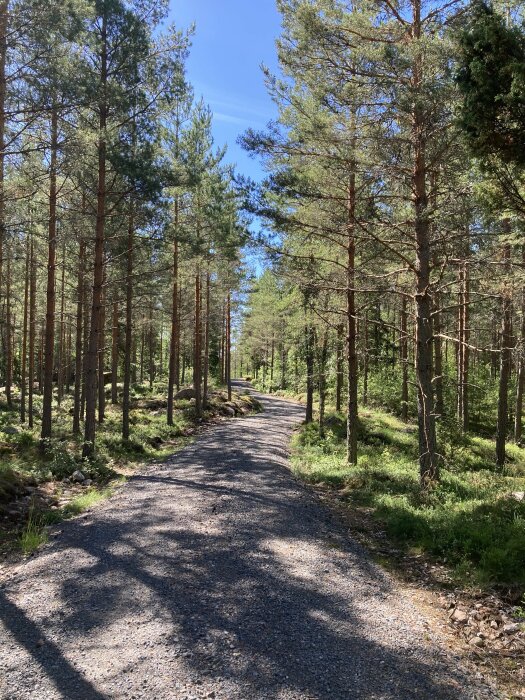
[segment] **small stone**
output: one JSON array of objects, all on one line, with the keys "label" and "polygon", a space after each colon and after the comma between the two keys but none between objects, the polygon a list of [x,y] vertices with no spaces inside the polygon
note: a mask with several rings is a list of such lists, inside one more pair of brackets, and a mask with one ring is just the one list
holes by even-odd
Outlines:
[{"label": "small stone", "polygon": [[45,643],[43,639],[39,639],[36,643],[37,648],[38,647],[40,647],[44,646]]},{"label": "small stone", "polygon": [[468,618],[468,614],[465,612],[456,608],[452,614],[451,619],[455,622],[459,623],[464,624],[467,622]]},{"label": "small stone", "polygon": [[478,636],[474,636],[476,637],[471,638],[468,645],[478,647],[483,647],[485,644],[484,640],[480,637]]},{"label": "small stone", "polygon": [[498,625],[497,621],[493,620],[492,620],[490,624],[490,627],[493,629],[498,629]]},{"label": "small stone", "polygon": [[511,497],[515,500],[520,501],[520,502],[525,500],[525,492],[523,491],[519,491],[517,492],[513,492],[511,495]]},{"label": "small stone", "polygon": [[2,432],[7,435],[16,435],[20,432],[16,427],[12,426],[6,426],[2,428]]},{"label": "small stone", "polygon": [[520,631],[521,629],[521,624],[519,623],[509,623],[504,625],[503,630],[506,634],[512,634]]},{"label": "small stone", "polygon": [[91,479],[85,479],[84,484],[84,486],[91,486],[93,482]]},{"label": "small stone", "polygon": [[79,470],[75,470],[71,476],[71,480],[78,483],[83,482],[85,481],[85,477],[83,473]]}]

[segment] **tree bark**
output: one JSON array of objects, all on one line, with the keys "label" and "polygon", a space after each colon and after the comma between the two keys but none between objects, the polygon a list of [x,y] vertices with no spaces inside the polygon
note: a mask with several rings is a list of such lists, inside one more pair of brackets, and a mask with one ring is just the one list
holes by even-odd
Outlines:
[{"label": "tree bark", "polygon": [[100,322],[98,346],[98,394],[98,423],[103,424],[105,417],[105,334],[106,312],[105,272],[103,274],[103,287],[101,297]]},{"label": "tree bark", "polygon": [[347,252],[346,282],[347,320],[347,376],[348,387],[347,406],[347,462],[352,465],[357,464],[358,408],[358,368],[356,338],[355,270],[355,215],[356,193],[355,168],[352,163],[348,193],[348,229]]},{"label": "tree bark", "polygon": [[35,344],[36,322],[36,263],[34,250],[33,234],[31,230],[30,257],[30,289],[29,312],[29,351],[28,374],[29,379],[28,394],[28,424],[30,428],[34,427],[33,403],[35,371]]},{"label": "tree bark", "polygon": [[75,343],[75,377],[74,394],[73,417],[73,434],[80,434],[81,402],[82,372],[83,363],[82,361],[83,349],[83,317],[84,295],[84,270],[85,248],[85,242],[82,236],[79,243],[79,258],[77,272],[77,293],[76,316]]},{"label": "tree bark", "polygon": [[342,396],[344,376],[344,326],[342,325],[337,326],[336,375],[335,408],[337,413],[340,413],[342,408]]},{"label": "tree bark", "polygon": [[[416,255],[415,274],[416,278],[415,301],[416,333],[416,372],[418,408],[420,482],[423,490],[439,479],[439,463],[438,458],[432,382],[433,375],[432,364],[432,322],[430,229],[428,208],[426,150],[425,113],[420,99],[416,99],[412,115],[412,146],[414,155],[412,181]],[[420,93],[423,81],[422,60],[422,49],[416,44],[412,75],[412,86],[416,94]],[[419,42],[421,38],[421,0],[413,0],[413,43]]]},{"label": "tree bark", "polygon": [[226,322],[226,376],[228,396],[228,400],[231,401],[232,397],[231,356],[231,294],[229,291],[227,297]]},{"label": "tree bark", "polygon": [[404,294],[402,298],[401,317],[400,357],[401,363],[402,376],[401,399],[401,417],[404,422],[408,422],[408,401],[409,397],[408,388],[408,325],[407,302],[406,296]]},{"label": "tree bark", "polygon": [[[508,430],[508,390],[511,371],[512,355],[512,297],[510,281],[507,277],[501,299],[501,337],[499,386],[497,416],[496,453],[496,464],[502,470],[505,464],[506,456],[505,448]],[[506,244],[503,252],[506,274],[510,274],[511,251],[510,244]],[[510,222],[506,222],[506,229],[510,231]]]},{"label": "tree bark", "polygon": [[460,263],[459,278],[458,330],[457,371],[457,414],[458,420],[463,430],[467,431],[469,427],[469,399],[468,395],[470,351],[469,346],[470,335],[469,326],[469,277],[468,262],[464,260]]},{"label": "tree bark", "polygon": [[210,333],[210,316],[211,312],[210,305],[210,273],[208,268],[206,275],[206,294],[205,317],[204,353],[203,384],[203,407],[206,408],[208,399],[209,361]]},{"label": "tree bark", "polygon": [[118,378],[119,356],[119,340],[120,336],[119,329],[119,307],[118,300],[115,296],[113,303],[112,328],[112,340],[111,363],[112,368],[111,373],[112,380],[111,383],[111,402],[114,406],[118,404]]},{"label": "tree bark", "polygon": [[4,185],[5,173],[5,159],[6,161],[5,146],[6,108],[7,86],[6,66],[7,50],[7,40],[9,16],[9,7],[8,0],[0,0],[0,298],[2,295],[2,291],[4,279],[3,268],[3,263],[6,246],[6,236],[7,232],[6,228],[5,211],[5,189]]},{"label": "tree bark", "polygon": [[7,243],[4,247],[6,255],[6,295],[5,299],[6,317],[5,329],[6,341],[6,365],[5,394],[8,408],[12,408],[12,393],[13,371],[13,324],[11,312],[11,246]]},{"label": "tree bark", "polygon": [[133,329],[132,325],[133,317],[133,275],[134,253],[134,207],[132,201],[130,205],[128,221],[127,254],[126,291],[126,310],[124,371],[123,399],[122,404],[122,436],[124,440],[128,440],[130,436],[130,394],[132,374],[131,367],[131,363],[133,348]]},{"label": "tree bark", "polygon": [[60,407],[63,395],[64,378],[65,348],[64,349],[65,341],[64,312],[65,308],[65,269],[66,247],[64,239],[62,247],[61,275],[60,290],[60,314],[59,335],[58,342],[59,346],[58,351],[57,374],[57,402]]},{"label": "tree bark", "polygon": [[306,387],[306,416],[305,421],[308,424],[313,422],[313,409],[314,387],[314,332],[308,319],[307,319],[304,330],[305,336],[305,353],[307,378]]},{"label": "tree bark", "polygon": [[202,352],[201,343],[202,339],[201,318],[201,278],[199,266],[197,266],[197,270],[195,276],[195,316],[194,339],[194,356],[193,379],[195,394],[195,406],[196,416],[199,420],[202,415],[202,378],[201,373]]},{"label": "tree bark", "polygon": [[94,454],[95,448],[96,423],[97,385],[97,372],[104,272],[105,224],[106,210],[106,166],[107,150],[106,135],[107,115],[106,92],[108,64],[107,25],[107,15],[104,7],[102,14],[101,23],[101,56],[100,87],[102,95],[99,107],[98,171],[97,204],[93,277],[93,291],[91,313],[91,319],[88,350],[85,361],[86,367],[86,407],[84,435],[83,457],[90,457]]},{"label": "tree bark", "polygon": [[322,340],[319,359],[319,425],[320,435],[323,436],[324,434],[325,407],[326,407],[326,388],[327,384],[326,379],[326,368],[328,353],[328,330],[325,329]]},{"label": "tree bark", "polygon": [[[523,397],[525,386],[525,287],[522,288],[521,313],[520,342],[520,348],[516,392],[515,418],[514,427],[514,436],[516,443],[520,443],[522,434]],[[525,268],[525,244],[522,247],[522,263]]]},{"label": "tree bark", "polygon": [[55,291],[56,257],[57,203],[57,161],[58,139],[58,116],[57,109],[53,108],[51,116],[50,143],[51,150],[50,171],[48,243],[47,285],[46,300],[46,321],[45,330],[43,394],[41,435],[42,445],[45,446],[44,441],[50,439],[52,434],[52,410],[53,388],[54,351],[55,335]]},{"label": "tree bark", "polygon": [[21,362],[21,387],[20,410],[20,420],[22,424],[26,421],[26,404],[27,382],[27,350],[28,332],[29,302],[30,268],[30,237],[28,234],[26,242],[25,280],[24,283],[24,301],[22,341]]},{"label": "tree bark", "polygon": [[173,269],[172,292],[172,305],[171,328],[168,391],[167,416],[167,424],[173,427],[174,421],[173,411],[174,407],[174,394],[175,386],[178,385],[180,344],[180,334],[178,310],[178,285],[179,247],[177,234],[178,226],[178,200],[176,197],[175,206],[175,231],[173,247]]}]

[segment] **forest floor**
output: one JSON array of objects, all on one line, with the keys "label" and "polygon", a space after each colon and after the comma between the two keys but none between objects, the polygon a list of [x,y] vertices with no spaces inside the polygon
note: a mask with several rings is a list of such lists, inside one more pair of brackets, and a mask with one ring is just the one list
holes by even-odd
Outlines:
[{"label": "forest floor", "polygon": [[49,542],[39,552],[8,572],[0,588],[0,697],[6,700],[91,700],[123,699],[191,700],[205,697],[220,700],[341,700],[482,699],[500,696],[456,650],[444,628],[416,604],[411,591],[376,564],[341,518],[289,472],[289,444],[304,415],[302,406],[274,397],[261,397],[265,412],[214,426],[168,460],[144,467],[108,500],[80,517],[56,527]]}]

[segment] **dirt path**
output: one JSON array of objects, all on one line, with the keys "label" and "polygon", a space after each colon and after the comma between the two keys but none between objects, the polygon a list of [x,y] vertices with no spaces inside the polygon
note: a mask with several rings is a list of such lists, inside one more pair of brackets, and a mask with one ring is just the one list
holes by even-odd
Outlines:
[{"label": "dirt path", "polygon": [[460,700],[495,697],[490,690],[477,686],[459,667],[458,659],[443,652],[440,641],[432,639],[425,621],[390,578],[351,540],[332,515],[285,469],[290,433],[303,416],[302,407],[274,398],[264,398],[265,413],[216,426],[166,463],[151,467],[132,479],[115,497],[81,519],[62,525],[62,532],[39,555],[22,565],[0,590],[0,697],[7,700],[37,699],[100,700],[115,698],[154,700],[212,698],[219,700],[406,700],[414,698]]}]

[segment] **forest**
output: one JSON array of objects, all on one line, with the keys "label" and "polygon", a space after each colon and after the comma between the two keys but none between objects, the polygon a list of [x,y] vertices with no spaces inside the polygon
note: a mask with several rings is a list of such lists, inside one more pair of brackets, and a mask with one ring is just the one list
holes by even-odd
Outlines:
[{"label": "forest", "polygon": [[266,75],[268,88],[279,108],[280,119],[264,132],[250,130],[241,138],[246,149],[264,162],[268,174],[263,186],[247,183],[247,208],[266,223],[260,238],[271,263],[254,285],[242,318],[235,358],[239,366],[262,390],[291,395],[306,403],[306,427],[296,439],[295,469],[308,480],[338,488],[352,504],[371,506],[395,535],[484,580],[523,584],[525,568],[523,415],[525,320],[523,217],[525,210],[523,139],[525,92],[525,37],[521,4],[408,3],[279,2],[284,28],[277,45],[282,76]]},{"label": "forest", "polygon": [[[196,420],[207,409],[208,377],[224,382],[229,370],[231,299],[244,274],[240,251],[248,237],[232,167],[224,163],[225,148],[213,145],[211,108],[196,98],[184,72],[193,29],[182,32],[166,24],[167,2],[127,3],[119,1],[51,3],[43,1],[4,2],[0,4],[0,272],[2,348],[0,360],[3,430],[10,436],[3,446],[7,467],[18,460],[22,469],[34,467],[45,474],[68,476],[83,463],[97,475],[96,454],[102,472],[108,460],[122,453],[142,453],[144,437],[133,426],[145,427],[136,403],[145,395],[163,395],[154,407],[164,410],[149,432],[163,429],[167,437],[181,433],[173,396],[193,379]],[[9,468],[3,476],[9,494]]]},{"label": "forest", "polygon": [[389,3],[279,2],[283,30],[277,46],[281,75],[265,70],[266,86],[280,113],[265,131],[248,130],[239,138],[245,150],[264,163],[267,176],[262,183],[245,178],[225,162],[226,147],[214,145],[211,108],[195,96],[185,71],[194,29],[181,31],[166,23],[167,3],[71,2],[64,5],[33,0],[0,3],[0,159],[1,419],[5,437],[4,501],[16,493],[16,468],[38,478],[67,478],[77,471],[107,481],[114,461],[134,461],[169,446],[213,409],[210,391],[224,387],[231,402],[231,376],[248,377],[262,391],[294,396],[306,403],[306,426],[296,438],[296,468],[310,479],[343,487],[356,481],[353,497],[373,503],[398,534],[467,568],[473,564],[490,580],[525,582],[522,420],[525,383],[524,170],[525,39],[520,7],[452,2],[426,9],[417,2],[402,10]]}]

